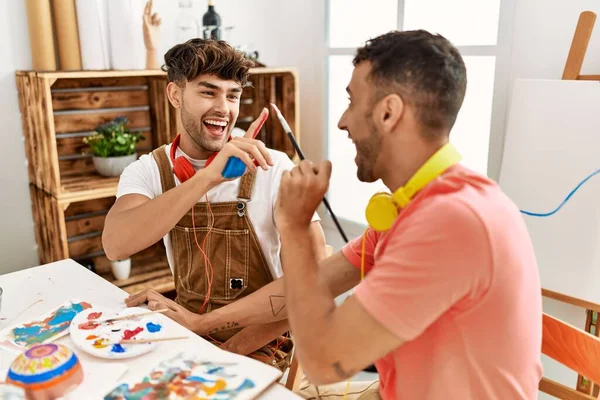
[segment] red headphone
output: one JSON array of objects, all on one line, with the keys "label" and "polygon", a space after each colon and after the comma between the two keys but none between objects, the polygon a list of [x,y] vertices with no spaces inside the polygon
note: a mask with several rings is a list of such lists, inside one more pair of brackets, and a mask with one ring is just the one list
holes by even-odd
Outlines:
[{"label": "red headphone", "polygon": [[[173,166],[172,170],[175,175],[179,180],[182,183],[194,176],[195,172],[194,168],[190,162],[187,158],[183,156],[175,157],[177,148],[179,144],[180,140],[180,134],[178,134],[173,141],[171,147],[170,152],[170,156]],[[218,152],[214,152],[207,160],[204,167],[206,168],[214,159],[218,154]],[[231,135],[228,140],[231,140]]]},{"label": "red headphone", "polygon": [[189,179],[195,174],[195,170],[190,162],[186,157],[182,156],[175,158],[176,150],[179,144],[180,140],[180,134],[178,134],[173,141],[171,147],[170,151],[170,155],[173,166],[172,170],[175,175],[179,180],[182,183]]}]

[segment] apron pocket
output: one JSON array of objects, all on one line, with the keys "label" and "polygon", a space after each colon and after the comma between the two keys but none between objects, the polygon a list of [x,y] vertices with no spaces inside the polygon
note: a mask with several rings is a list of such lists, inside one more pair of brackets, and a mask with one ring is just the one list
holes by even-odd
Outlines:
[{"label": "apron pocket", "polygon": [[[183,289],[189,293],[199,297],[203,301],[208,288],[208,277],[212,275],[210,301],[224,304],[240,296],[248,287],[250,256],[250,231],[246,229],[242,230],[227,230],[213,228],[205,243],[204,250],[210,263],[205,265],[205,259],[198,246],[202,246],[208,231],[207,227],[191,228],[174,227],[179,231],[185,234],[187,251],[185,257],[187,262],[182,262],[181,269],[178,274],[180,278]],[[196,234],[194,238],[194,230]]]}]

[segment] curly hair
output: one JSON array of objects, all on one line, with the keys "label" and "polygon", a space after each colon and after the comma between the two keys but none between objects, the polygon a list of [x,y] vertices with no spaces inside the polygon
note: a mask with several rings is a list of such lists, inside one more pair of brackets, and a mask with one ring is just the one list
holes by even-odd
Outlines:
[{"label": "curly hair", "polygon": [[245,57],[243,53],[235,49],[226,42],[219,40],[194,38],[175,46],[168,50],[164,57],[165,64],[161,67],[167,74],[169,82],[174,82],[181,86],[187,81],[191,81],[203,74],[211,74],[225,80],[233,80],[244,86],[248,83],[249,69],[254,66],[253,62]]},{"label": "curly hair", "polygon": [[376,86],[376,101],[391,93],[398,93],[404,101],[414,106],[417,118],[423,127],[423,134],[433,140],[440,131],[452,128],[465,96],[467,80],[465,64],[458,50],[446,39],[440,35],[435,35],[423,30],[414,31],[393,31],[370,40],[363,47],[359,48],[353,61],[354,66],[366,61],[371,63],[370,78]]}]

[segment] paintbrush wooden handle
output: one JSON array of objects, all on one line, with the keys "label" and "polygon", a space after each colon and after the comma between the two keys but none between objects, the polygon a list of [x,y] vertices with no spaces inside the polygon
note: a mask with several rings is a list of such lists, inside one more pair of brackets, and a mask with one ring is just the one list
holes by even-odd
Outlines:
[{"label": "paintbrush wooden handle", "polygon": [[153,311],[149,311],[141,313],[136,314],[132,314],[119,317],[111,318],[96,320],[90,320],[89,322],[98,324],[103,323],[119,321],[124,320],[132,319],[149,315],[156,313],[160,313],[164,312],[169,311],[168,307],[167,309],[162,309]]},{"label": "paintbrush wooden handle", "polygon": [[187,339],[190,337],[184,336],[180,337],[168,337],[152,339],[147,339],[133,340],[135,339],[123,340],[119,341],[118,344],[135,344],[150,343],[164,341],[169,341],[176,340]]}]

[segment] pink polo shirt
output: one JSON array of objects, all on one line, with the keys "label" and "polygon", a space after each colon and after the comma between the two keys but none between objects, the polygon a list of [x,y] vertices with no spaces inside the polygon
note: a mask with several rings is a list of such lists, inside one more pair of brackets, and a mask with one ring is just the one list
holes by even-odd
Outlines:
[{"label": "pink polo shirt", "polygon": [[[355,290],[355,296],[372,317],[405,343],[375,363],[380,375],[381,394],[384,399],[512,399],[538,399],[538,383],[542,376],[541,356],[542,316],[540,279],[532,244],[519,210],[494,182],[457,164],[425,187],[401,213],[390,230],[382,234],[369,230],[366,241],[365,256],[366,277]],[[343,249],[343,254],[355,267],[360,268],[361,238],[357,238]]]}]

